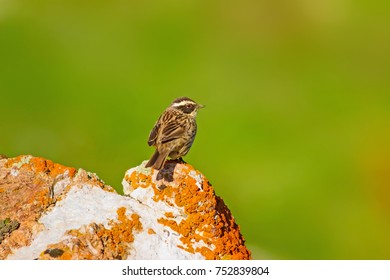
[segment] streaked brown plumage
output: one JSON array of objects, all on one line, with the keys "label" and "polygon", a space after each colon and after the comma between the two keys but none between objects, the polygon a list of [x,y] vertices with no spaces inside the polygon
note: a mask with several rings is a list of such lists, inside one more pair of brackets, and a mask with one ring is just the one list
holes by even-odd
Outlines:
[{"label": "streaked brown plumage", "polygon": [[194,101],[186,97],[182,97],[174,100],[168,108],[161,115],[154,126],[149,136],[148,142],[149,146],[157,147],[155,152],[146,165],[146,167],[152,167],[159,170],[163,168],[166,158],[177,159],[186,155],[190,149],[195,137],[197,130],[196,117],[198,109],[205,107],[198,104]]}]

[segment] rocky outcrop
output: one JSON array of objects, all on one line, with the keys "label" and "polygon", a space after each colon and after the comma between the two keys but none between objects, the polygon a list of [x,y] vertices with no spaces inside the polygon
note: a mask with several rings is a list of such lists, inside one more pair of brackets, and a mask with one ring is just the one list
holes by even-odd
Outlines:
[{"label": "rocky outcrop", "polygon": [[244,240],[233,217],[221,198],[215,195],[213,188],[207,179],[190,165],[171,161],[167,162],[164,169],[160,171],[144,167],[146,162],[127,171],[123,180],[124,195],[117,194],[114,189],[103,182],[93,173],[64,166],[45,159],[29,156],[20,156],[8,159],[3,156],[0,160],[0,259],[234,259],[250,259],[250,253],[244,245]]}]

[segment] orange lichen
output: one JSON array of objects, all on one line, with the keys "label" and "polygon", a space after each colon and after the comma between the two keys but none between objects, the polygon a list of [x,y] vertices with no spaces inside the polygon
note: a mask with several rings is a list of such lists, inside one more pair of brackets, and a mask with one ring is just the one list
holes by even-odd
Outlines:
[{"label": "orange lichen", "polygon": [[174,218],[174,216],[172,212],[165,212],[165,214],[164,215],[168,218]]},{"label": "orange lichen", "polygon": [[22,161],[26,156],[25,155],[21,155],[14,158],[11,158],[7,159],[4,165],[4,167],[9,168],[13,166],[13,165]]},{"label": "orange lichen", "polygon": [[79,172],[74,168],[55,163],[53,161],[38,157],[26,156],[20,156],[8,159],[4,166],[8,168],[15,167],[15,166],[21,169],[26,169],[34,172],[38,181],[40,176],[54,180],[53,183],[60,178],[59,175],[64,174],[68,177],[74,180],[75,183],[80,182],[88,182],[92,185],[96,185],[105,190],[111,192],[116,192],[113,188],[107,185],[94,174],[81,169]]},{"label": "orange lichen", "polygon": [[[161,218],[157,221],[182,235],[180,239],[183,245],[177,246],[191,253],[198,252],[202,254],[206,259],[250,259],[250,253],[244,244],[244,240],[241,234],[238,226],[235,222],[233,217],[221,198],[215,195],[210,183],[197,170],[195,174],[188,174],[194,170],[191,166],[186,164],[182,168],[180,172],[181,176],[174,181],[179,182],[179,186],[168,185],[161,191],[154,187],[156,200],[165,199],[165,202],[172,198],[178,207],[183,207],[187,216],[179,224],[173,219],[173,214],[169,212],[165,213],[166,218]],[[193,175],[202,177],[202,184],[200,189],[197,185],[197,182]],[[201,241],[209,246],[197,247],[195,244]]]},{"label": "orange lichen", "polygon": [[139,215],[133,213],[130,220],[126,215],[126,207],[122,207],[117,209],[118,219],[119,222],[110,222],[111,228],[109,229],[102,227],[97,231],[97,234],[100,239],[105,240],[105,249],[111,252],[116,252],[114,258],[119,259],[126,259],[128,251],[127,253],[128,243],[134,242],[133,230],[142,230],[142,226]]},{"label": "orange lichen", "polygon": [[77,170],[74,168],[64,166],[53,162],[53,161],[38,157],[31,157],[28,161],[24,162],[27,156],[22,155],[17,157],[8,159],[4,166],[8,168],[14,166],[12,165],[20,164],[20,168],[25,168],[33,171],[37,173],[42,172],[52,177],[52,178],[56,178],[58,174],[62,174],[68,172],[69,177],[74,177]]},{"label": "orange lichen", "polygon": [[61,260],[70,260],[74,259],[72,258],[74,254],[69,246],[59,243],[61,244],[55,244],[49,245],[45,251],[41,252],[40,256],[39,257],[40,260],[48,260],[52,259]]},{"label": "orange lichen", "polygon": [[177,247],[182,249],[193,254],[195,253],[195,251],[191,244],[184,244],[187,246],[177,245]]},{"label": "orange lichen", "polygon": [[152,235],[150,234],[156,234],[156,232],[151,228],[148,229],[148,234]]},{"label": "orange lichen", "polygon": [[76,173],[76,169],[74,168],[64,166],[53,162],[53,161],[37,157],[34,157],[30,159],[30,164],[35,171],[38,172],[43,172],[49,175],[53,178],[57,178],[57,175],[65,173],[67,170],[69,177],[73,177]]},{"label": "orange lichen", "polygon": [[145,188],[149,187],[152,183],[153,186],[152,180],[151,182],[151,177],[144,174],[140,172],[134,172],[129,175],[126,175],[125,178],[130,185],[133,189],[137,189],[138,187]]}]

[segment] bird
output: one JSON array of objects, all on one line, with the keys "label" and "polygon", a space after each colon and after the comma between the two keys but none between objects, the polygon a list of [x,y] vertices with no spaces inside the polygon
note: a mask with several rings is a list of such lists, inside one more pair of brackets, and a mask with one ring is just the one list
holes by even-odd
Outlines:
[{"label": "bird", "polygon": [[200,104],[187,97],[181,97],[175,99],[165,111],[161,114],[150,133],[148,141],[148,145],[156,148],[155,152],[145,166],[146,167],[151,167],[158,170],[162,169],[167,158],[183,160],[182,159],[189,151],[194,141],[197,131],[196,117],[199,109],[206,107]]}]

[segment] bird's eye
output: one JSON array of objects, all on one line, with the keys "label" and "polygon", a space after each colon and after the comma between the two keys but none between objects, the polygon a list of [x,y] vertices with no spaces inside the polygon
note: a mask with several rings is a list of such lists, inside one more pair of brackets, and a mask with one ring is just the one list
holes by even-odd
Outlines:
[{"label": "bird's eye", "polygon": [[187,104],[186,106],[187,108],[191,108],[193,106],[191,104]]}]

